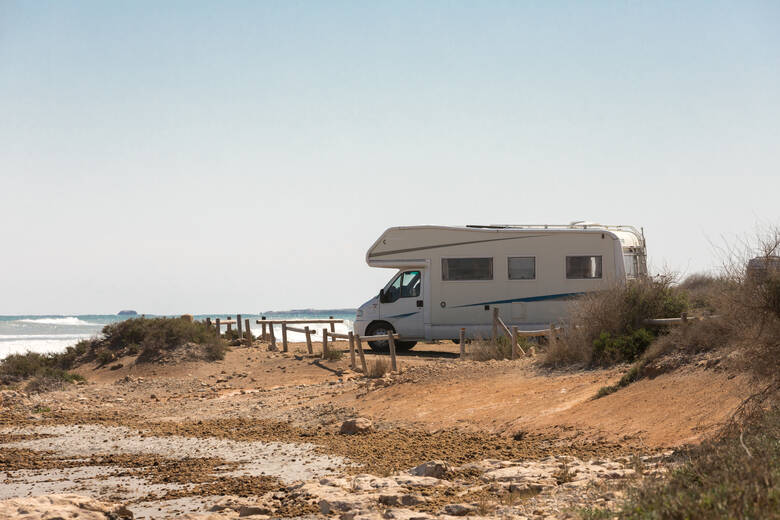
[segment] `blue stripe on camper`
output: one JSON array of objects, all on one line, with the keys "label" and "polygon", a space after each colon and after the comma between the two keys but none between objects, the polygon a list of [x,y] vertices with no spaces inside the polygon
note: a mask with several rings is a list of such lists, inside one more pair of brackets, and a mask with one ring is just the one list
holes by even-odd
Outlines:
[{"label": "blue stripe on camper", "polygon": [[387,316],[387,318],[403,318],[411,316],[419,313],[421,311],[416,311],[414,312],[408,313],[391,316]]},{"label": "blue stripe on camper", "polygon": [[452,307],[453,308],[458,308],[476,306],[501,304],[519,302],[533,302],[557,299],[561,299],[581,295],[585,292],[575,292],[573,293],[565,293],[546,295],[521,298],[508,299],[504,300],[489,301],[477,303],[461,305]]}]

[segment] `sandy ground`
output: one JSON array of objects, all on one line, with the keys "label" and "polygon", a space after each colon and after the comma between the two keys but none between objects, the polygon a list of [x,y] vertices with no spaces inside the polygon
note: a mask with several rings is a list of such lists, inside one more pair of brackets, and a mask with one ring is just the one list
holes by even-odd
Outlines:
[{"label": "sandy ground", "polygon": [[[710,362],[687,366],[637,383],[599,400],[592,399],[600,387],[617,382],[625,369],[553,371],[541,368],[533,357],[514,361],[473,362],[457,360],[458,345],[448,343],[420,345],[399,357],[400,374],[370,380],[349,369],[349,355],[333,362],[305,356],[305,344],[291,344],[289,353],[269,352],[266,345],[234,348],[222,362],[183,362],[173,365],[141,365],[126,357],[110,367],[83,366],[77,370],[89,382],[59,391],[4,399],[0,417],[0,499],[68,491],[127,504],[138,518],[160,518],[193,512],[206,512],[228,496],[263,497],[275,516],[323,515],[316,499],[290,491],[295,482],[315,482],[327,475],[342,477],[367,472],[380,476],[397,475],[429,460],[442,460],[459,469],[483,461],[532,461],[553,460],[567,468],[566,456],[578,461],[607,461],[623,468],[631,456],[651,457],[670,448],[699,440],[719,426],[750,392],[746,379]],[[567,492],[551,503],[543,493],[521,504],[502,515],[513,516],[522,504],[529,517],[559,516],[565,505],[606,498],[593,495],[593,480],[590,488]],[[338,428],[345,419],[360,416],[373,420],[376,431],[360,436],[339,435]],[[449,502],[439,497],[416,508],[431,513]],[[469,479],[458,484],[470,493],[476,489]],[[368,352],[369,364],[380,357]],[[346,350],[344,342],[334,346]]]}]

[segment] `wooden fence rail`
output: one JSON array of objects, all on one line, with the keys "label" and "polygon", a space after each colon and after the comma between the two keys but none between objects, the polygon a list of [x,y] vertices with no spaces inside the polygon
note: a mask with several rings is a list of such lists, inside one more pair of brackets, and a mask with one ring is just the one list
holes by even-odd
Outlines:
[{"label": "wooden fence rail", "polygon": [[687,313],[683,313],[680,317],[648,319],[643,320],[643,324],[650,325],[676,325],[687,324],[688,322],[712,319],[716,319],[720,317],[719,315],[711,315],[707,314],[700,316],[688,316]]},{"label": "wooden fence rail", "polygon": [[547,337],[549,345],[553,345],[557,339],[556,330],[561,330],[561,328],[556,328],[552,323],[548,329],[530,330],[519,330],[517,326],[509,327],[501,318],[499,314],[498,308],[493,307],[493,332],[492,337],[495,342],[500,330],[511,342],[511,358],[515,359],[518,351],[524,355],[528,354],[519,345],[518,337]]}]

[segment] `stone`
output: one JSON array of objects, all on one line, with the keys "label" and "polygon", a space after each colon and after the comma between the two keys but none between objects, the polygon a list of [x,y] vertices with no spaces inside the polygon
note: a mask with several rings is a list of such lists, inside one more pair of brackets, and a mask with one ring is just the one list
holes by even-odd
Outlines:
[{"label": "stone", "polygon": [[239,517],[243,517],[255,515],[268,515],[272,512],[270,509],[261,505],[245,505],[240,507],[238,511]]},{"label": "stone", "polygon": [[401,520],[428,520],[434,518],[434,517],[426,513],[418,512],[405,509],[387,509],[383,514],[384,519]]},{"label": "stone", "polygon": [[16,498],[0,501],[0,518],[23,518],[27,520],[45,520],[59,518],[77,518],[81,520],[128,520],[133,518],[133,514],[123,505],[99,501],[83,496],[70,494],[43,495],[23,498]]},{"label": "stone", "polygon": [[449,504],[444,507],[443,512],[446,514],[456,516],[465,516],[476,512],[476,507],[469,504]]},{"label": "stone", "polygon": [[373,423],[369,419],[360,417],[354,419],[350,419],[343,422],[340,429],[340,433],[349,435],[356,434],[362,434],[370,432],[373,430]]},{"label": "stone", "polygon": [[440,479],[444,477],[451,469],[449,465],[444,461],[438,460],[426,462],[409,471],[412,475],[426,477],[432,477]]},{"label": "stone", "polygon": [[450,483],[433,477],[420,477],[418,476],[401,474],[392,478],[398,486],[417,487],[431,487],[444,484],[445,485],[450,485]]},{"label": "stone", "polygon": [[428,502],[428,499],[422,496],[410,494],[387,494],[379,496],[379,502],[384,505],[393,506],[413,506]]}]

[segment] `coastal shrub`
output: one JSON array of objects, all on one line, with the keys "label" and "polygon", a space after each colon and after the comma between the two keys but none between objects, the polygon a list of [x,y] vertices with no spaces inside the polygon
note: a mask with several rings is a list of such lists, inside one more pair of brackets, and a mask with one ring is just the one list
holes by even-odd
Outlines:
[{"label": "coastal shrub", "polygon": [[221,341],[214,338],[203,345],[204,359],[208,361],[216,361],[224,359],[229,348]]},{"label": "coastal shrub", "polygon": [[628,334],[613,335],[608,332],[602,332],[593,344],[592,363],[598,365],[610,366],[617,363],[634,361],[639,355],[643,353],[654,339],[654,335],[645,328],[641,328]]},{"label": "coastal shrub", "polygon": [[630,497],[616,516],[631,520],[698,519],[713,518],[780,519],[780,442],[780,408],[774,406],[714,439],[709,440],[680,454],[679,458],[686,462],[666,478],[648,478],[643,485],[630,493]]},{"label": "coastal shrub", "polygon": [[150,348],[163,349],[173,349],[190,342],[200,344],[204,344],[211,341],[215,336],[213,329],[209,329],[205,323],[177,318],[137,318],[106,325],[103,329],[104,341],[111,350],[123,350],[127,345],[138,344],[143,351]]},{"label": "coastal shrub", "polygon": [[[705,318],[700,320],[693,319],[682,325],[669,327],[667,331],[652,342],[626,376],[618,384],[600,389],[598,397],[609,394],[642,377],[660,373],[689,362],[694,356],[707,351],[722,350],[729,353],[728,364],[736,364],[747,370],[761,386],[765,395],[776,396],[780,391],[780,332],[780,270],[768,269],[758,274],[750,274],[746,268],[748,259],[757,255],[770,267],[780,251],[780,230],[773,230],[758,238],[756,243],[747,245],[743,254],[731,254],[719,275],[694,275],[686,279],[678,288],[687,292],[692,306],[703,311]],[[597,340],[592,359],[597,360],[596,353],[601,342]]]},{"label": "coastal shrub", "polygon": [[59,364],[59,354],[43,354],[31,352],[23,354],[12,354],[0,360],[0,385],[16,384],[28,380],[37,381],[28,391],[36,392],[46,387],[51,387],[53,382],[60,386],[64,383],[70,383],[83,380],[82,376],[68,372],[61,368]]},{"label": "coastal shrub", "polygon": [[[548,365],[557,366],[568,364],[594,364],[594,345],[598,341],[602,341],[602,333],[607,333],[612,339],[633,336],[641,329],[654,334],[658,331],[644,325],[644,320],[656,318],[677,317],[688,310],[687,295],[673,284],[674,278],[670,275],[662,275],[657,277],[633,280],[600,292],[588,293],[580,297],[572,303],[569,323],[566,324],[565,330],[553,347],[546,349],[544,363]],[[595,359],[595,364],[605,364],[607,358],[597,355]],[[616,356],[612,362],[624,361],[624,357]],[[633,337],[631,346],[635,346],[640,337]]]},{"label": "coastal shrub", "polygon": [[218,360],[224,358],[227,347],[216,337],[214,328],[200,322],[194,322],[180,318],[148,318],[141,317],[106,325],[102,331],[102,337],[81,341],[58,356],[58,366],[67,369],[81,363],[95,361],[102,367],[124,356],[138,355],[137,361],[142,363],[156,361],[167,357],[174,351],[187,346],[190,357],[199,357],[209,360]]}]

